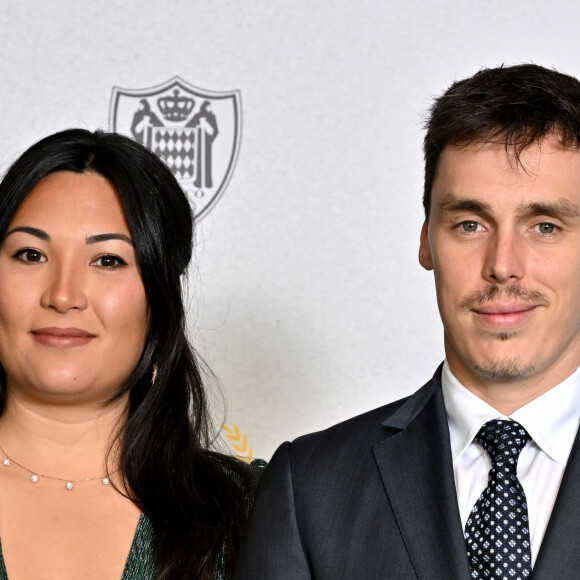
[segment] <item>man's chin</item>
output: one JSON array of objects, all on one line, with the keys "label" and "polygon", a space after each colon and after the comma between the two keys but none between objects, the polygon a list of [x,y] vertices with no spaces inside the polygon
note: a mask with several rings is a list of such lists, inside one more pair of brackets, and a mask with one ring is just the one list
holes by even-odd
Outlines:
[{"label": "man's chin", "polygon": [[486,362],[474,362],[472,366],[473,371],[480,376],[488,381],[501,383],[521,381],[527,379],[535,373],[535,366],[532,364],[526,364],[517,359],[504,359],[500,361]]}]

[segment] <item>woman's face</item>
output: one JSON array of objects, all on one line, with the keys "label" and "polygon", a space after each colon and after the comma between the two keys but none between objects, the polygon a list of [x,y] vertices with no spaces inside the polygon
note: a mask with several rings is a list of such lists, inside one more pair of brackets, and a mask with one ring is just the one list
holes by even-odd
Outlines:
[{"label": "woman's face", "polygon": [[0,248],[0,361],[6,372],[8,396],[61,403],[101,403],[119,391],[139,360],[147,334],[149,310],[132,240],[120,199],[112,185],[102,176],[92,173],[57,172],[44,178],[23,201],[12,220]]}]

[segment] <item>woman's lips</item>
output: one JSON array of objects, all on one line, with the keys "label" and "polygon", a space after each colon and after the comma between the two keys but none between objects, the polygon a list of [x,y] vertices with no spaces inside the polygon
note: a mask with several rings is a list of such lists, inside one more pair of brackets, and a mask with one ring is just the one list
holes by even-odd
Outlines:
[{"label": "woman's lips", "polygon": [[47,327],[33,330],[31,333],[34,339],[41,344],[52,347],[63,348],[67,348],[84,345],[88,343],[97,336],[80,328],[69,328]]},{"label": "woman's lips", "polygon": [[538,306],[533,304],[512,303],[508,304],[496,304],[492,303],[484,306],[478,306],[474,311],[478,319],[487,325],[500,329],[514,328],[522,324],[531,316]]}]

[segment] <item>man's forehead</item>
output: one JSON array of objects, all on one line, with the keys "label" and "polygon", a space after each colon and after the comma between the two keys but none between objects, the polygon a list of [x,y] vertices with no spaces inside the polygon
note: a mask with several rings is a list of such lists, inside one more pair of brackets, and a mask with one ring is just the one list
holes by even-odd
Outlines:
[{"label": "man's forehead", "polygon": [[580,154],[580,144],[576,142],[565,141],[560,131],[555,130],[537,140],[514,140],[505,135],[500,134],[496,136],[470,141],[451,143],[447,145],[442,149],[439,161],[460,152],[480,153],[489,151],[493,151],[497,156],[501,155],[514,170],[521,170],[527,173],[534,170],[534,166],[541,160],[542,156],[557,153],[563,153]]},{"label": "man's forehead", "polygon": [[507,176],[514,180],[535,180],[538,176],[555,181],[562,176],[571,172],[580,173],[580,148],[574,147],[564,147],[556,138],[551,138],[533,144],[517,154],[514,150],[506,147],[505,143],[474,143],[462,145],[449,145],[445,147],[440,158],[434,181],[443,176],[447,179],[457,179],[475,176],[490,182],[501,177],[503,182]]}]

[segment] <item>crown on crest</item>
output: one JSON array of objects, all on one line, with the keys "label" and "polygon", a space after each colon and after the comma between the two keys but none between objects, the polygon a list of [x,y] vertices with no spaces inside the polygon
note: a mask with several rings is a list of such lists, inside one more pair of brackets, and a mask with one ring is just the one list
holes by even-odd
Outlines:
[{"label": "crown on crest", "polygon": [[182,121],[186,119],[193,109],[195,103],[194,99],[184,96],[179,96],[179,89],[175,89],[173,92],[173,96],[168,95],[161,97],[157,100],[157,104],[164,118],[170,121]]}]

